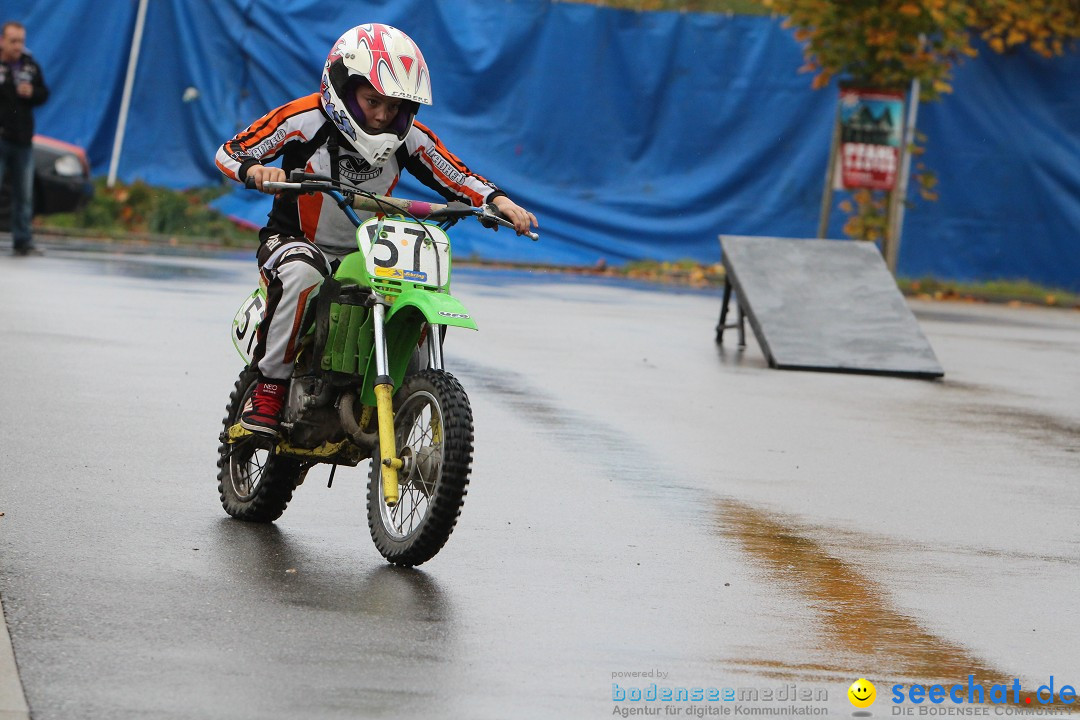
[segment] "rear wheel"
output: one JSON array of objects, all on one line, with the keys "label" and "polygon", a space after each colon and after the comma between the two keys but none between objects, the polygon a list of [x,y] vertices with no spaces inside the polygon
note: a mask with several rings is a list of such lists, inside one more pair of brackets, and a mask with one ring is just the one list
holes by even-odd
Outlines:
[{"label": "rear wheel", "polygon": [[429,560],[444,546],[454,528],[466,495],[473,450],[473,426],[471,409],[467,395],[458,381],[446,371],[425,370],[406,379],[394,398],[394,422],[396,446],[405,466],[399,473],[399,501],[393,508],[387,505],[383,494],[381,456],[377,450],[374,456],[369,477],[368,504],[368,524],[374,544],[388,561],[397,565],[414,566]]},{"label": "rear wheel", "polygon": [[[294,490],[304,479],[309,466],[297,460],[273,454],[274,441],[253,434],[245,436],[231,443],[222,442],[219,448],[218,469],[218,487],[222,506],[229,515],[245,521],[269,523],[279,518],[286,508]],[[244,405],[254,389],[257,379],[257,372],[246,368],[240,375],[231,394],[223,423],[225,435],[239,420]]]}]

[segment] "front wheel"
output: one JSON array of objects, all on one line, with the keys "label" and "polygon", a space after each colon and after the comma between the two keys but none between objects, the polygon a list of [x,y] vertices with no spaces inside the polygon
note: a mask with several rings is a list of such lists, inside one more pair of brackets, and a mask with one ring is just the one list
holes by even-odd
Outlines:
[{"label": "front wheel", "polygon": [[446,371],[425,370],[406,379],[394,398],[394,425],[396,446],[405,466],[399,473],[399,501],[394,507],[388,507],[383,496],[381,455],[377,450],[374,455],[369,478],[368,503],[368,523],[372,538],[380,553],[391,563],[406,566],[418,565],[432,558],[445,544],[454,528],[466,495],[473,450],[473,421],[468,397],[458,381]]}]

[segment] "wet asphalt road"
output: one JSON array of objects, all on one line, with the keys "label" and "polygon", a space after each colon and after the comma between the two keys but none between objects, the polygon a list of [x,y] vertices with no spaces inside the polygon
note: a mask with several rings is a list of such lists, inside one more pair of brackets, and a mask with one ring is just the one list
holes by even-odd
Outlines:
[{"label": "wet asphalt road", "polygon": [[[370,543],[364,513],[364,470],[340,471],[329,490],[324,469],[313,470],[282,519],[272,526],[245,525],[225,517],[216,496],[216,434],[240,362],[228,339],[229,321],[256,281],[251,261],[53,253],[41,259],[0,258],[0,433],[0,592],[25,692],[35,720],[78,718],[604,718],[629,705],[613,701],[613,684],[812,692],[818,716],[851,717],[846,687],[859,676],[879,684],[875,716],[889,716],[888,687],[899,682],[1021,681],[1026,691],[1054,678],[1080,686],[1077,593],[1080,589],[1080,312],[915,302],[914,309],[947,374],[943,382],[769,370],[752,338],[745,352],[712,343],[720,295],[569,279],[557,275],[461,270],[454,289],[480,323],[480,333],[457,331],[447,341],[447,363],[471,395],[477,430],[471,489],[456,531],[439,556],[415,571],[388,568]],[[726,703],[654,704],[688,718]],[[758,699],[738,704],[754,709],[792,705]]]}]

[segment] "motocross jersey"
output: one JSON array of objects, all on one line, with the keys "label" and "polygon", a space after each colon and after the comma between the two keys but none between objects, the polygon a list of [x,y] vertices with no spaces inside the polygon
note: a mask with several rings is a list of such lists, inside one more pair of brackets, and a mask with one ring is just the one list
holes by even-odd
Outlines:
[{"label": "motocross jersey", "polygon": [[[257,164],[266,165],[280,157],[286,174],[299,169],[345,181],[371,193],[391,195],[403,168],[447,200],[479,206],[504,193],[486,179],[470,171],[427,127],[415,121],[396,153],[382,167],[373,167],[345,143],[320,106],[320,95],[316,93],[292,101],[268,113],[218,148],[215,162],[224,175],[244,183],[249,168]],[[320,192],[292,197],[275,197],[266,228],[269,232],[306,237],[321,248],[335,254],[355,250],[355,228],[327,196]],[[362,221],[373,213],[357,212]]]}]

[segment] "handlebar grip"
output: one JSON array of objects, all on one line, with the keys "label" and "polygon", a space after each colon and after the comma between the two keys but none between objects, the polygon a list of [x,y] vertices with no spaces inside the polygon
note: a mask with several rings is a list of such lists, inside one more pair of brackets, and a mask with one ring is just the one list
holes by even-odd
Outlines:
[{"label": "handlebar grip", "polygon": [[[287,182],[263,180],[263,190],[267,190],[276,192],[281,191],[302,191],[305,184],[297,182]],[[246,189],[257,190],[258,188],[253,178],[247,177],[244,184]]]},{"label": "handlebar grip", "polygon": [[[489,203],[485,205],[486,214],[479,219],[486,227],[495,228],[495,224],[503,226],[516,231],[514,225],[502,212],[498,210],[494,204]],[[520,234],[534,241],[539,241],[539,235],[534,232],[528,231]],[[488,224],[493,220],[494,224]]]}]

